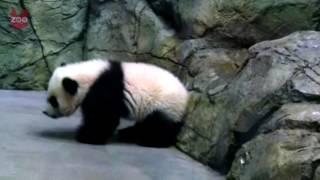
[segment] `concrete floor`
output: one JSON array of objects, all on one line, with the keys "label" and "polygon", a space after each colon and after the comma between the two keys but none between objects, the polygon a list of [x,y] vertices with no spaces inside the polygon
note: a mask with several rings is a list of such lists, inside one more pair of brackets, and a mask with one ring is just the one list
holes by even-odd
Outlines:
[{"label": "concrete floor", "polygon": [[41,111],[45,103],[45,94],[41,92],[5,91],[0,91],[0,179],[3,180],[181,180],[222,180],[224,178],[173,148],[164,149],[146,148],[128,144],[117,144],[115,143],[103,146],[95,146],[76,143],[73,139],[73,134],[75,129],[80,122],[79,114],[69,118],[65,118],[56,120],[50,119],[42,115]]}]

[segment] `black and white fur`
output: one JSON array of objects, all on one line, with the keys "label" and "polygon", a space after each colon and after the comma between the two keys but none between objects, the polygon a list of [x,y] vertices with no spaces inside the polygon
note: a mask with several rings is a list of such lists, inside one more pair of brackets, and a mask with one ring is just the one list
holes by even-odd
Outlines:
[{"label": "black and white fur", "polygon": [[49,116],[55,118],[72,115],[80,105],[83,117],[82,124],[78,129],[76,139],[80,142],[92,144],[106,144],[118,126],[121,118],[128,118],[136,121],[134,126],[119,130],[118,135],[119,140],[129,142],[133,142],[144,146],[161,147],[165,147],[173,145],[176,141],[176,137],[183,123],[182,120],[186,107],[188,99],[188,92],[180,81],[172,74],[165,70],[153,65],[142,63],[119,62],[104,60],[92,60],[88,61],[66,65],[55,70],[49,82],[48,89],[48,100],[47,107],[44,113]]}]

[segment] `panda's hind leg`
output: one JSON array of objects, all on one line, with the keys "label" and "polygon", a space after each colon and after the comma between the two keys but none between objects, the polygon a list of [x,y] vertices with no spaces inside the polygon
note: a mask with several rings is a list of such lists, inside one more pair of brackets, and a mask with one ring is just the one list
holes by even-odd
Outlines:
[{"label": "panda's hind leg", "polygon": [[135,124],[134,126],[119,130],[118,137],[121,139],[119,140],[133,143],[137,143],[138,145],[150,147],[167,147],[171,146],[175,144],[177,139],[177,136],[183,124],[179,122],[175,122],[163,113],[159,111],[155,111],[147,116],[144,120]]}]

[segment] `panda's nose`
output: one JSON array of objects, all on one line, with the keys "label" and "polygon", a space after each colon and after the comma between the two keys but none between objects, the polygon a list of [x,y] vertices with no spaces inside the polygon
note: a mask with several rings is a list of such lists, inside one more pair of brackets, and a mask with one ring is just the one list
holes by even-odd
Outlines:
[{"label": "panda's nose", "polygon": [[58,117],[59,116],[51,115],[47,112],[46,111],[42,111],[42,113],[49,117],[54,118],[54,119]]}]

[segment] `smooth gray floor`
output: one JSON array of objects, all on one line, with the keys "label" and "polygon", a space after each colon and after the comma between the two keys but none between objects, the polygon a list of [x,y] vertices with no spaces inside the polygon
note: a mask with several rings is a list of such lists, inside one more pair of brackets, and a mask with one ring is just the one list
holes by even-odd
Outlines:
[{"label": "smooth gray floor", "polygon": [[0,91],[0,180],[219,180],[223,178],[208,168],[194,161],[185,155],[173,148],[166,149],[146,148],[128,144],[112,144],[101,146],[88,145],[76,143],[73,139],[73,134],[75,129],[80,122],[79,114],[72,117],[55,120],[48,118],[40,113],[45,103],[45,94],[41,92],[5,91]]}]

